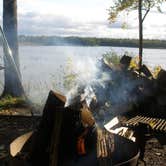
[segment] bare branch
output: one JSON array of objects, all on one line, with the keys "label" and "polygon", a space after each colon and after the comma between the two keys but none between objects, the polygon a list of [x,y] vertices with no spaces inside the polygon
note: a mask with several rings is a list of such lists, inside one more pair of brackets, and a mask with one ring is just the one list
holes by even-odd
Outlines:
[{"label": "bare branch", "polygon": [[147,9],[145,14],[142,19],[142,23],[143,23],[145,19],[151,8],[151,4],[150,0],[147,0],[149,5],[148,4],[148,9]]},{"label": "bare branch", "polygon": [[145,14],[143,18],[142,19],[142,23],[143,23],[146,17],[150,10],[150,9],[149,7]]}]

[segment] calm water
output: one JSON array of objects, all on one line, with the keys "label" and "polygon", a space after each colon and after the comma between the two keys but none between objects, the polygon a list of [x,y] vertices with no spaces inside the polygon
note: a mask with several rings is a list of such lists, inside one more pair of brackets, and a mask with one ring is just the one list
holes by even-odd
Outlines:
[{"label": "calm water", "polygon": [[[138,49],[134,48],[114,47],[90,47],[58,46],[20,46],[20,60],[22,76],[23,83],[27,92],[32,99],[38,102],[45,99],[50,89],[61,91],[63,91],[63,76],[67,69],[67,65],[71,60],[73,65],[77,64],[78,60],[83,62],[86,63],[89,58],[96,59],[100,58],[103,54],[112,50],[116,52],[120,55],[123,55],[126,50],[134,55],[138,55]],[[144,49],[144,55],[143,62],[148,65],[152,67],[159,65],[166,69],[166,49]]]}]

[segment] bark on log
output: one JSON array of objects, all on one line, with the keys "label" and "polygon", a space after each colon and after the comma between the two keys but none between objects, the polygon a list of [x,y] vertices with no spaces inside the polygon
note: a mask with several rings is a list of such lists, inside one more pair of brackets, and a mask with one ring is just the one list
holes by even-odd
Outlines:
[{"label": "bark on log", "polygon": [[[64,103],[65,99],[65,97],[63,102],[62,100],[63,96],[60,95],[55,93],[52,91],[50,91],[49,95],[44,108],[43,113],[42,119],[40,124],[36,132],[33,134],[31,139],[32,143],[32,148],[29,154],[30,161],[34,162],[33,163],[32,165],[48,165],[48,163],[49,163],[53,164],[49,166],[51,166],[57,162],[57,155],[59,140],[61,127],[63,112],[64,114]],[[52,157],[49,157],[53,155],[55,155],[54,157],[54,161],[52,161]],[[49,150],[51,146],[51,150],[49,152],[48,148]],[[53,142],[54,140],[54,144]]]},{"label": "bark on log", "polygon": [[60,135],[61,131],[62,121],[63,117],[61,112],[56,112],[55,117],[54,127],[52,132],[51,141],[50,149],[48,150],[50,150],[49,155],[50,153],[49,159],[50,157],[50,162],[49,166],[57,166],[58,164],[58,152],[60,140]]}]

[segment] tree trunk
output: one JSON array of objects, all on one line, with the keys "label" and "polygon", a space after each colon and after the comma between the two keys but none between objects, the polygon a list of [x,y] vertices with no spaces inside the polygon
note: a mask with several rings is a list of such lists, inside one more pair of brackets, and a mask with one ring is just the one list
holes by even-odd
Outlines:
[{"label": "tree trunk", "polygon": [[139,20],[139,68],[140,70],[142,65],[142,61],[143,47],[143,30],[142,15],[142,0],[139,0],[139,6],[138,10]]},{"label": "tree trunk", "polygon": [[7,95],[6,94],[14,96],[22,96],[24,93],[23,87],[22,86],[20,76],[19,78],[18,74],[20,75],[19,65],[18,46],[17,27],[17,0],[3,0],[3,29],[8,42],[11,49],[14,60],[17,68],[18,72],[16,72],[6,58],[4,58],[5,70],[5,82],[3,95]]}]

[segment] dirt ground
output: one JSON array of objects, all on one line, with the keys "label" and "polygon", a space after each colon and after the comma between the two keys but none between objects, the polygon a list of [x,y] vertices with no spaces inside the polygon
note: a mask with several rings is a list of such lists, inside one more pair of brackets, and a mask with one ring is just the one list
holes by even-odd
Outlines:
[{"label": "dirt ground", "polygon": [[[166,166],[166,145],[161,145],[158,140],[154,137],[153,137],[147,141],[145,149],[145,155],[144,159],[146,163],[147,166]],[[139,165],[142,166],[143,164],[141,161]]]},{"label": "dirt ground", "polygon": [[[9,154],[9,146],[12,141],[19,136],[36,128],[36,127],[39,123],[41,118],[42,117],[36,116],[33,117],[28,115],[26,116],[8,116],[0,115],[0,166],[1,166],[1,162],[3,158]],[[145,155],[144,159],[146,163],[147,166],[166,166],[166,145],[164,145],[163,140],[166,140],[166,139],[165,135],[157,133],[155,134],[150,136],[147,142],[146,143],[145,151]],[[145,164],[142,162],[140,160],[138,166],[142,166]],[[161,140],[162,137],[162,142]]]}]

